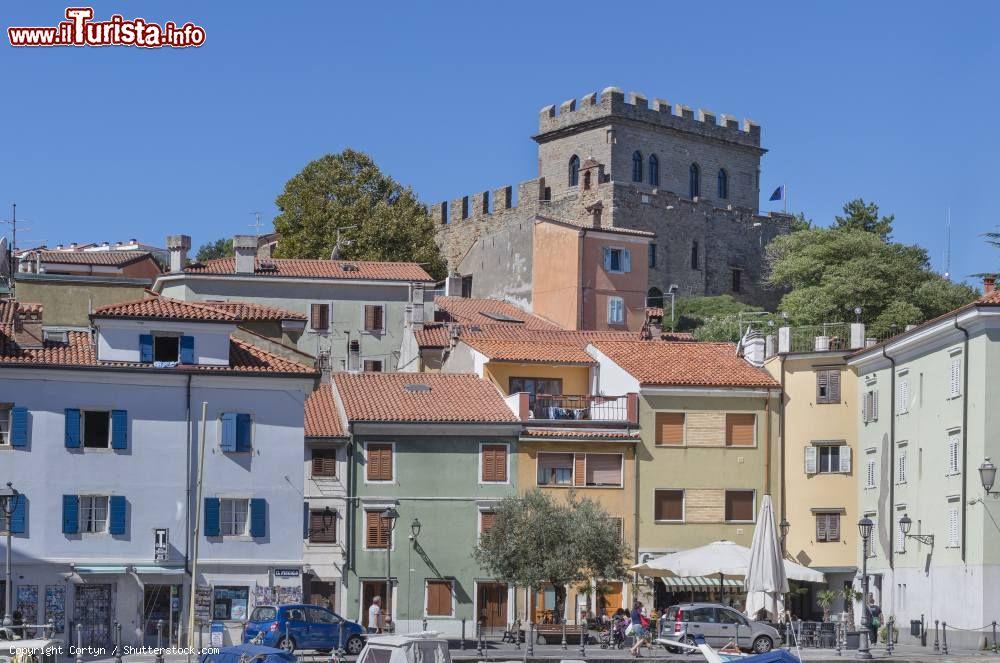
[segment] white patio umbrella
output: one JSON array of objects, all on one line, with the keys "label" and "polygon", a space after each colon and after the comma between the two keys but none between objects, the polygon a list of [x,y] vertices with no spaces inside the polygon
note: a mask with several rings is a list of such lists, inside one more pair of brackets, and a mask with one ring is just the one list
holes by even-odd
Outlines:
[{"label": "white patio umbrella", "polygon": [[745,610],[748,617],[752,618],[762,609],[770,613],[773,619],[777,620],[784,611],[784,596],[789,590],[782,552],[779,543],[775,525],[771,496],[766,494],[762,500],[753,537],[745,580],[747,595]]}]

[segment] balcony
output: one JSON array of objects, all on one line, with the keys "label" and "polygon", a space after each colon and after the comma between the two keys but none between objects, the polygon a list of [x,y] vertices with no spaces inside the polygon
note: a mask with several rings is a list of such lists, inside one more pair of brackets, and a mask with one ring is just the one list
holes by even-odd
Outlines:
[{"label": "balcony", "polygon": [[634,393],[616,396],[568,395],[530,394],[526,392],[518,392],[505,397],[513,412],[524,422],[529,422],[533,426],[574,427],[598,427],[605,428],[638,427],[638,395]]}]

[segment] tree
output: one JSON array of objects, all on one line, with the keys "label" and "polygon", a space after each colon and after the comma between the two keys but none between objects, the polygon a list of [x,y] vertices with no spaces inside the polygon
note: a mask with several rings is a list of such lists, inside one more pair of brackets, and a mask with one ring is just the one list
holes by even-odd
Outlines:
[{"label": "tree", "polygon": [[814,227],[812,220],[807,218],[803,212],[799,212],[792,217],[790,228],[791,232],[796,232],[802,230],[807,230]]},{"label": "tree", "polygon": [[835,216],[835,228],[858,230],[875,234],[885,241],[890,240],[894,215],[879,217],[879,206],[875,203],[867,203],[861,198],[857,198],[846,203],[843,207],[844,216]]},{"label": "tree", "polygon": [[284,191],[275,201],[281,212],[274,220],[274,227],[281,237],[275,252],[276,257],[329,258],[339,236],[341,241],[338,251],[339,257],[352,260],[404,261],[421,263],[433,278],[444,278],[447,267],[434,240],[435,228],[425,206],[420,203],[410,188],[404,187],[382,172],[368,155],[349,148],[338,154],[328,154],[311,162],[286,183]]},{"label": "tree", "polygon": [[676,307],[677,314],[676,331],[692,332],[698,341],[738,341],[746,330],[746,325],[751,321],[756,324],[766,323],[770,318],[763,315],[745,315],[749,313],[763,313],[764,309],[741,302],[730,295],[721,295],[678,299]]},{"label": "tree", "polygon": [[195,258],[197,262],[203,262],[214,259],[235,256],[232,238],[226,239],[220,239],[201,245],[198,250]]},{"label": "tree", "polygon": [[495,508],[494,525],[482,534],[472,556],[495,577],[504,582],[537,590],[545,584],[551,584],[556,594],[555,614],[560,622],[565,612],[567,586],[592,578],[623,579],[627,572],[624,561],[632,553],[621,540],[618,528],[601,506],[587,498],[580,499],[571,491],[563,501],[537,489],[523,495],[506,497]]},{"label": "tree", "polygon": [[824,611],[823,622],[830,622],[830,608],[839,595],[837,591],[829,589],[825,589],[817,592],[817,603]]},{"label": "tree", "polygon": [[[992,232],[983,233],[986,243],[996,248],[1000,249],[1000,232]],[[986,272],[972,275],[980,278],[987,277],[1000,278],[1000,269],[996,272]]]}]

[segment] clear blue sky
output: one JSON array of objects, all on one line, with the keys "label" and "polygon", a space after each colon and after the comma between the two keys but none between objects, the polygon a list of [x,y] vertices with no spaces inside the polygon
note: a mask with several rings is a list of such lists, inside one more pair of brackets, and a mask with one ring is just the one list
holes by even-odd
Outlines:
[{"label": "clear blue sky", "polygon": [[[612,85],[760,122],[763,136],[762,210],[781,209],[766,196],[780,182],[789,186],[791,208],[825,225],[847,200],[860,195],[897,215],[895,237],[927,247],[937,268],[944,257],[946,209],[953,210],[952,271],[957,277],[1000,267],[1000,253],[987,247],[978,235],[1000,224],[995,197],[1000,179],[997,74],[1000,69],[1000,6],[980,2],[961,11],[940,2],[747,3],[651,2],[626,14],[613,3],[572,2],[488,3],[98,1],[93,4],[98,20],[117,12],[154,21],[192,21],[206,27],[207,41],[201,49],[148,51],[134,48],[12,49],[4,36],[0,52],[0,218],[8,218],[12,200],[31,229],[20,243],[117,240],[133,237],[162,246],[166,234],[190,233],[196,245],[217,237],[249,232],[255,209],[269,222],[283,184],[311,159],[349,146],[369,152],[386,172],[412,187],[428,203],[531,178],[536,174],[535,132],[539,108]],[[35,0],[2,4],[2,25],[56,25],[67,4]]]}]

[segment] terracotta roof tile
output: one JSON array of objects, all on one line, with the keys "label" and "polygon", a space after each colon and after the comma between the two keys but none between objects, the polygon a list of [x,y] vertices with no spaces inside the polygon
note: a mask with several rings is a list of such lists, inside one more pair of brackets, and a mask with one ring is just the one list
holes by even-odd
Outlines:
[{"label": "terracotta roof tile", "polygon": [[570,364],[596,364],[595,360],[578,344],[558,342],[536,341],[528,343],[518,340],[493,340],[474,337],[462,337],[462,341],[491,360],[496,361],[535,362]]},{"label": "terracotta roof tile", "polygon": [[338,412],[330,384],[322,384],[319,389],[310,394],[305,403],[305,437],[348,437]]},{"label": "terracotta roof tile", "polygon": [[[418,263],[396,262],[358,261],[309,259],[264,259],[256,258],[254,275],[265,277],[308,278],[361,280],[414,281],[431,282],[431,278]],[[223,275],[235,275],[235,257],[230,257],[189,264],[184,268],[184,272],[190,274]],[[240,276],[252,276],[249,274],[241,274]]]},{"label": "terracotta roof tile", "polygon": [[640,341],[636,342],[598,341],[593,346],[644,385],[722,387],[750,387],[771,388],[780,386],[766,371],[755,367],[737,355],[735,343],[698,342]]},{"label": "terracotta roof tile", "polygon": [[465,324],[511,324],[529,329],[540,329],[561,330],[559,326],[536,315],[529,313],[510,303],[501,300],[447,296],[437,296],[434,301],[443,322],[455,322]]},{"label": "terracotta roof tile", "polygon": [[147,251],[127,250],[111,250],[109,251],[38,251],[41,261],[51,263],[109,266],[122,267],[147,258],[152,259],[152,255]]},{"label": "terracotta roof tile", "polygon": [[582,440],[623,440],[630,441],[640,439],[639,432],[619,429],[602,430],[598,429],[577,430],[566,428],[525,428],[521,435],[521,439],[532,438]]},{"label": "terracotta roof tile", "polygon": [[430,323],[424,325],[423,329],[413,332],[419,348],[443,348],[449,346],[449,331],[447,325],[443,323]]},{"label": "terracotta roof tile", "polygon": [[239,322],[239,317],[223,308],[201,303],[188,302],[160,296],[151,296],[141,299],[99,307],[91,314],[91,318],[121,318],[130,319],[143,318],[207,322]]},{"label": "terracotta roof tile", "polygon": [[491,423],[517,423],[517,419],[494,386],[474,375],[437,373],[336,373],[332,379],[349,421],[396,422]]},{"label": "terracotta roof tile", "polygon": [[305,321],[307,317],[301,313],[279,308],[248,302],[197,302],[203,306],[207,306],[227,312],[242,321],[270,321],[293,320]]}]

